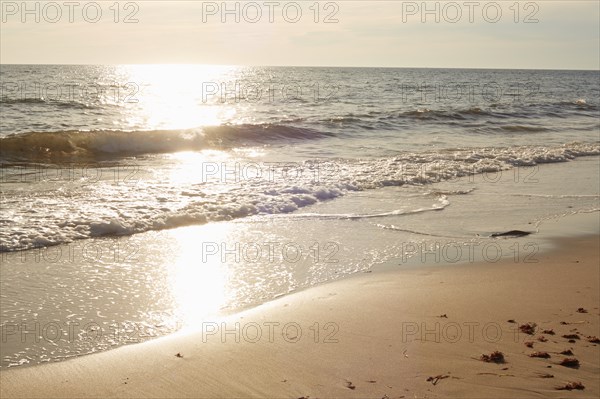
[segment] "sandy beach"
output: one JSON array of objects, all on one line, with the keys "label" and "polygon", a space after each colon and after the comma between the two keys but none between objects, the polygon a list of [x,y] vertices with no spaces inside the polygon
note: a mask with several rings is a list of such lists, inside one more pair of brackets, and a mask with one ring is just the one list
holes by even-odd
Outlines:
[{"label": "sandy beach", "polygon": [[594,1],[486,2],[338,1],[284,2],[224,1],[22,2],[0,1],[0,398],[288,398],[292,399],[341,398],[405,399],[428,398],[600,398],[600,7]]},{"label": "sandy beach", "polygon": [[[204,324],[201,332],[182,333],[144,343],[58,363],[1,372],[2,398],[115,397],[264,397],[408,398],[439,397],[519,397],[597,397],[599,393],[600,345],[590,342],[588,337],[599,336],[599,237],[595,235],[559,240],[555,250],[539,254],[537,263],[517,262],[513,259],[500,262],[414,268],[378,273],[364,273],[356,277],[320,286],[281,298],[245,312]],[[505,362],[483,362],[480,356],[501,351]],[[558,364],[567,358],[576,358],[579,366],[569,367]],[[570,383],[581,383],[585,389],[559,390]],[[518,327],[535,323],[532,334]]]}]

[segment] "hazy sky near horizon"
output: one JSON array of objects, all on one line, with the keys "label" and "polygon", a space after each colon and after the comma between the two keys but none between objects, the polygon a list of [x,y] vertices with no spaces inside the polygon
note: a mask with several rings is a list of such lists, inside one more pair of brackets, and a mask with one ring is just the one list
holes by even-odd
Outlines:
[{"label": "hazy sky near horizon", "polygon": [[21,1],[1,0],[0,63],[93,64],[154,63],[326,66],[435,67],[573,69],[600,69],[600,1],[428,1],[424,9],[422,1],[240,1],[226,3],[227,13],[222,2],[188,1],[65,1],[29,1],[24,9]]}]

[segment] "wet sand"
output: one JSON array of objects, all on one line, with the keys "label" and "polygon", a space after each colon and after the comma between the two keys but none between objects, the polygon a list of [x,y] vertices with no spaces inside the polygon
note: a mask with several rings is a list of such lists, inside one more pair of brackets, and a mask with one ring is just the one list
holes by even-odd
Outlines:
[{"label": "wet sand", "polygon": [[[144,343],[62,362],[0,372],[0,393],[3,398],[24,397],[312,397],[371,397],[375,398],[454,397],[597,397],[600,393],[600,345],[589,341],[588,337],[599,336],[599,235],[560,239],[555,250],[537,254],[538,263],[528,263],[521,259],[508,259],[501,262],[421,267],[377,273],[366,273],[283,297],[245,312],[204,324],[201,331],[181,333]],[[483,362],[480,356],[502,352],[505,363]],[[565,358],[576,358],[579,364],[577,368],[559,365]],[[582,383],[584,390],[558,390],[570,383]],[[518,327],[535,322],[532,335]]]}]

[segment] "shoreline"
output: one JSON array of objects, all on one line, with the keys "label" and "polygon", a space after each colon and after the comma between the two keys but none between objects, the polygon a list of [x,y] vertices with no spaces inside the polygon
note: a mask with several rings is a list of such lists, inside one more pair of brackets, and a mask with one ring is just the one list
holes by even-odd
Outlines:
[{"label": "shoreline", "polygon": [[[595,336],[600,325],[598,264],[600,234],[554,240],[557,248],[539,253],[539,263],[523,263],[505,259],[495,263],[443,265],[361,274],[290,294],[250,309],[203,324],[201,331],[177,333],[139,344],[124,346],[92,356],[83,356],[61,362],[0,371],[1,397],[369,397],[509,397],[564,396],[565,391],[554,389],[570,382],[582,382],[586,389],[569,391],[569,397],[596,397],[599,393],[599,345],[587,341],[587,336]],[[506,360],[504,364],[485,363],[477,359],[496,350],[502,351]],[[575,357],[581,362],[578,370],[556,365],[565,357]],[[536,334],[530,335],[520,332],[517,326],[525,323],[537,323]],[[549,359],[528,357],[533,351],[548,352]],[[573,344],[561,336],[576,333],[579,337]],[[557,354],[568,348],[572,350],[573,356]],[[555,331],[554,335],[538,333],[543,329]],[[530,341],[535,343],[531,349],[523,344]],[[584,308],[588,313],[577,313],[578,308]],[[542,334],[547,342],[537,340]]]},{"label": "shoreline", "polygon": [[[20,337],[20,346],[24,347],[31,343],[32,334],[26,332],[34,328],[38,331],[39,338],[34,344],[45,346],[51,351],[64,341],[70,344],[89,343],[90,350],[64,355],[56,355],[57,351],[51,352],[48,358],[47,349],[43,348],[42,356],[47,355],[45,360],[28,357],[26,362],[14,360],[11,365],[0,368],[0,372],[58,363],[102,352],[114,350],[122,346],[137,345],[150,341],[176,335],[197,331],[201,328],[200,323],[206,320],[218,320],[233,317],[275,300],[299,294],[308,289],[341,281],[359,279],[366,273],[382,273],[421,270],[438,267],[446,268],[477,263],[494,263],[512,260],[516,262],[530,263],[537,261],[537,254],[551,251],[556,248],[555,242],[559,236],[565,239],[589,235],[598,232],[600,213],[593,210],[591,219],[589,213],[574,213],[557,216],[544,220],[541,226],[537,224],[532,235],[521,237],[514,236],[500,237],[491,240],[485,237],[480,240],[460,242],[452,241],[434,251],[417,241],[407,242],[407,251],[411,251],[411,245],[416,244],[410,253],[403,257],[392,258],[364,269],[307,287],[300,287],[290,292],[284,293],[258,303],[227,310],[223,309],[200,317],[191,325],[169,323],[164,325],[156,324],[156,328],[173,328],[168,332],[153,333],[152,326],[148,328],[142,322],[133,324],[133,329],[125,323],[113,324],[103,322],[103,316],[98,312],[98,318],[78,320],[72,319],[66,312],[66,322],[57,324],[52,318],[44,324],[34,321],[33,327],[26,321],[19,324],[3,323],[2,329],[3,353],[18,353],[12,350]],[[447,260],[447,253],[462,247],[463,256],[458,259]],[[174,231],[185,234],[189,231],[194,234],[195,226]],[[152,243],[157,237],[149,236],[142,241]],[[59,340],[55,340],[55,327],[62,334]],[[211,226],[206,225],[199,228],[206,230]],[[127,248],[130,244],[126,240],[123,247]],[[491,256],[485,257],[486,247]],[[32,263],[36,269],[40,266],[36,263]],[[78,349],[82,346],[73,346]]]}]

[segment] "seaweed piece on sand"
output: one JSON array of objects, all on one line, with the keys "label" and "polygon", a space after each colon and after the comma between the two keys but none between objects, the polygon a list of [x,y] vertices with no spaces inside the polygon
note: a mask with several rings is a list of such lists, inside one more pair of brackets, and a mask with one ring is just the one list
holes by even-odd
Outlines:
[{"label": "seaweed piece on sand", "polygon": [[579,362],[576,358],[565,358],[558,364],[565,367],[574,368],[579,368],[580,363]]},{"label": "seaweed piece on sand", "polygon": [[585,386],[580,382],[570,382],[562,386],[557,387],[554,389],[559,390],[570,390],[568,391],[575,390],[584,390],[585,388]]},{"label": "seaweed piece on sand", "polygon": [[544,358],[546,359],[552,357],[546,352],[539,352],[537,351],[530,354],[529,353],[529,357]]},{"label": "seaweed piece on sand", "polygon": [[505,359],[503,353],[499,351],[495,351],[488,355],[483,353],[480,357],[480,360],[486,362],[493,363],[491,362],[500,364],[501,363],[505,363]]},{"label": "seaweed piece on sand", "polygon": [[524,333],[527,334],[532,335],[535,333],[536,323],[527,323],[519,326],[519,330]]}]

